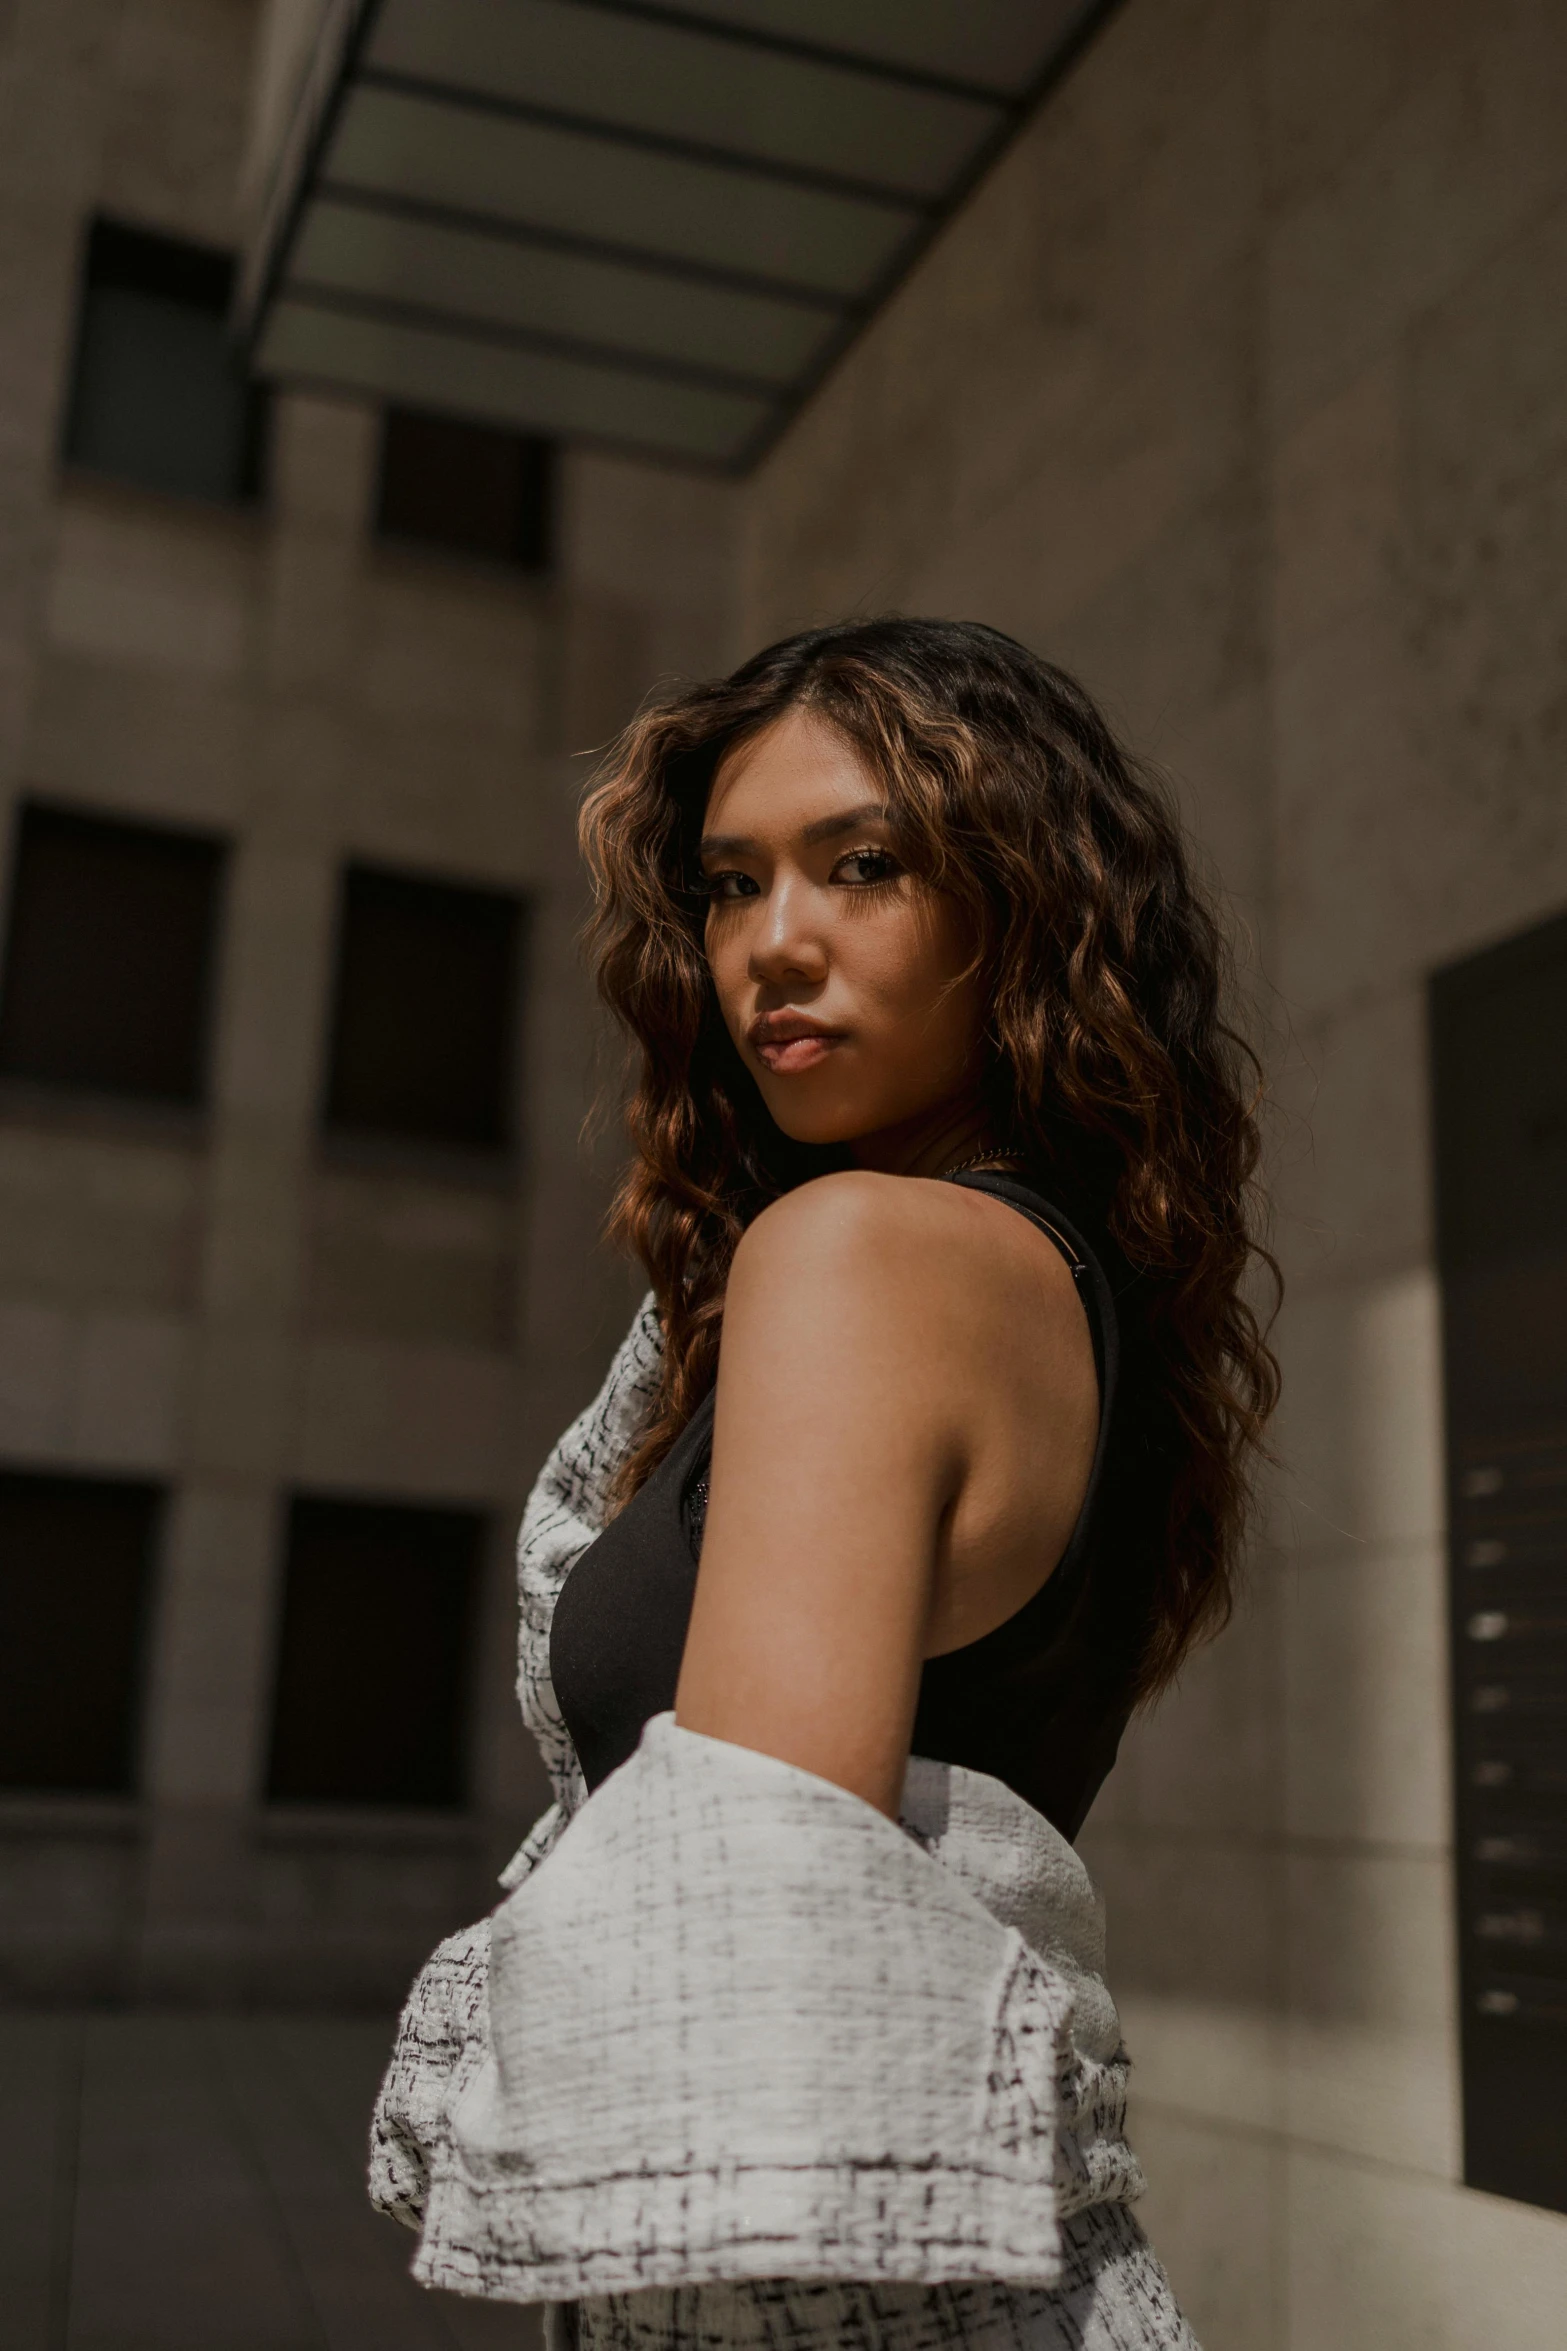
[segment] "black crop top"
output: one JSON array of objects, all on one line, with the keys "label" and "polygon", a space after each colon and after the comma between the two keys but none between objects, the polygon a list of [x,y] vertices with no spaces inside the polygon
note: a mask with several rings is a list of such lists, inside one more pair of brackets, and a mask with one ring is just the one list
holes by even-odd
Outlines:
[{"label": "black crop top", "polygon": [[[1074,1838],[1111,1766],[1131,1707],[1133,1680],[1147,1634],[1147,1582],[1142,1559],[1108,1557],[1107,1535],[1125,1515],[1114,1508],[1114,1490],[1126,1484],[1128,1416],[1118,1304],[1101,1262],[1063,1215],[1017,1177],[972,1171],[948,1179],[1004,1200],[1045,1230],[1070,1263],[1091,1329],[1100,1389],[1099,1436],[1081,1511],[1065,1553],[1038,1592],[1000,1626],[973,1642],[924,1662],[911,1748],[915,1753],[992,1774]],[[695,1588],[712,1444],[714,1397],[710,1392],[664,1459],[620,1514],[574,1564],[558,1597],[550,1633],[551,1674],[561,1711],[590,1789],[630,1757],[649,1718],[673,1706]]]}]

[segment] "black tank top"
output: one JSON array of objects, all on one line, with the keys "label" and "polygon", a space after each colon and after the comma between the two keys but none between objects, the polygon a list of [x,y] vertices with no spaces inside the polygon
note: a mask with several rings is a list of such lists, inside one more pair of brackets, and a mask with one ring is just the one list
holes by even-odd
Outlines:
[{"label": "black tank top", "polygon": [[[973,1642],[924,1662],[912,1742],[912,1752],[994,1775],[1074,1838],[1115,1758],[1149,1625],[1146,1559],[1110,1556],[1135,1529],[1113,1504],[1131,1469],[1122,1321],[1105,1267],[1067,1218],[1018,1178],[974,1170],[947,1179],[1005,1200],[1046,1232],[1068,1261],[1091,1328],[1100,1393],[1099,1436],[1081,1510],[1065,1553],[1040,1589],[1000,1626]],[[714,1397],[710,1392],[666,1456],[619,1515],[574,1564],[558,1597],[550,1633],[551,1675],[562,1715],[590,1789],[630,1757],[649,1718],[673,1706],[695,1588],[713,1433]]]}]

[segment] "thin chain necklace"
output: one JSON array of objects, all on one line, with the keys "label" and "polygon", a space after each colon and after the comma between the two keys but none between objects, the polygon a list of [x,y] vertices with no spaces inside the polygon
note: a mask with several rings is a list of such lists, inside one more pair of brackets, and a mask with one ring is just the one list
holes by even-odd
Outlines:
[{"label": "thin chain necklace", "polygon": [[938,1180],[945,1180],[962,1173],[976,1170],[982,1167],[991,1166],[1001,1169],[1015,1168],[1020,1164],[1015,1155],[1010,1155],[993,1146],[958,1164],[941,1170]]}]

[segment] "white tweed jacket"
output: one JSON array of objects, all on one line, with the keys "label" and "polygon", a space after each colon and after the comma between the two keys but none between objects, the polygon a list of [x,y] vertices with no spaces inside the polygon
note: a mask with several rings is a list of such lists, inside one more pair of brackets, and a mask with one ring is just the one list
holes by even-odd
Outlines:
[{"label": "white tweed jacket", "polygon": [[420,2232],[413,2272],[424,2284],[497,2299],[552,2304],[554,2342],[666,2350],[787,2341],[793,2351],[850,2342],[926,2351],[949,2345],[1101,2351],[1193,2350],[1165,2279],[1127,2208],[1143,2184],[1124,2132],[1127,2060],[1104,1977],[1101,1909],[1081,1860],[1050,1824],[994,1779],[913,1758],[899,1825],[813,1774],[654,1719],[633,1759],[588,1799],[548,1679],[548,1622],[568,1569],[605,1522],[609,1482],[642,1423],[658,1376],[659,1334],[650,1303],[640,1312],[599,1396],[557,1446],[532,1495],[520,1538],[520,1695],[558,1796],[503,1877],[509,1893],[492,1918],[441,1945],[410,1994],[372,2127],[371,2194],[378,2206]]}]

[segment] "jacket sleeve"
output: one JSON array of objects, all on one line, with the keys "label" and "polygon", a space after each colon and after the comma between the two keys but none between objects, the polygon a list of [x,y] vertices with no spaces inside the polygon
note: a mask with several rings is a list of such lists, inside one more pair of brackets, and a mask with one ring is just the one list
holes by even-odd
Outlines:
[{"label": "jacket sleeve", "polygon": [[[782,2277],[933,2284],[975,2276],[1048,2287],[1062,2276],[1061,2218],[1087,2201],[1128,2201],[1142,2184],[1122,2132],[1126,2067],[1113,2010],[1089,2008],[1094,2051],[1073,2041],[1093,1961],[1092,1890],[1079,1862],[1053,1899],[1089,1919],[1087,1933],[1039,1951],[924,1840],[839,1788],[768,1756],[683,1730],[666,1714],[650,1723],[635,1756],[585,1803],[542,1864],[495,1914],[489,1954],[487,2044],[462,2074],[428,2165],[429,2191],[415,2277],[461,2293],[527,2302]],[[1055,1834],[994,1782],[962,1779]],[[984,1883],[983,1838],[968,1840]]]},{"label": "jacket sleeve", "polygon": [[[549,1635],[556,1599],[574,1563],[608,1523],[614,1479],[644,1429],[656,1395],[662,1362],[662,1333],[652,1294],[645,1297],[597,1395],[554,1446],[536,1480],[524,1512],[517,1545],[519,1619],[517,1688],[521,1709],[550,1776],[563,1826],[586,1792],[560,1713],[549,1671]],[[546,1847],[538,1845],[542,1822],[502,1880],[514,1884]]]},{"label": "jacket sleeve", "polygon": [[[639,1436],[657,1391],[663,1340],[651,1293],[644,1300],[596,1396],[552,1449],[530,1493],[518,1539],[519,1699],[556,1791],[556,1800],[536,1823],[501,1876],[504,1887],[518,1886],[551,1850],[586,1793],[549,1679],[548,1633],[556,1597],[574,1562],[607,1523],[613,1478]],[[447,2144],[453,2100],[487,2046],[487,1999],[490,1923],[487,1919],[446,1939],[420,1973],[404,2007],[371,2124],[370,2193],[373,2205],[414,2230],[422,2225],[431,2164]]]}]

